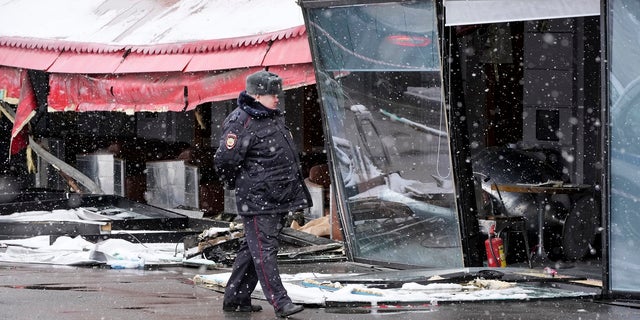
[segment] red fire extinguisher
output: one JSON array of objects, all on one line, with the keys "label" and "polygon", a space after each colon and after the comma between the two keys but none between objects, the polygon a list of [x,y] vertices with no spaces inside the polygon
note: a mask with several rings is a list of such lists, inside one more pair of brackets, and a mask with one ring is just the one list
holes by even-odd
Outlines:
[{"label": "red fire extinguisher", "polygon": [[495,235],[495,225],[491,225],[489,232],[489,236],[487,240],[485,240],[485,247],[487,256],[488,266],[491,267],[506,267],[506,258],[504,250],[503,240]]}]

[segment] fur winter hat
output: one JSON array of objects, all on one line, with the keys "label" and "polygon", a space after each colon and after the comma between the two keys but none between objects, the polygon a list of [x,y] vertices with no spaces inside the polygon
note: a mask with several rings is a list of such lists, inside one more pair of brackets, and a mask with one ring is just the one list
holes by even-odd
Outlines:
[{"label": "fur winter hat", "polygon": [[279,95],[282,91],[282,80],[277,74],[266,71],[259,71],[250,75],[246,79],[246,89],[247,93],[254,95]]}]

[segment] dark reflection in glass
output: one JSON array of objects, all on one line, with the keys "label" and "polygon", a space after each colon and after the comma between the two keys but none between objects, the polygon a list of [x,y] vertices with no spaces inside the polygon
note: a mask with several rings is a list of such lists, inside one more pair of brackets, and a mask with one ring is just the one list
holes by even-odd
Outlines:
[{"label": "dark reflection in glass", "polygon": [[337,179],[337,193],[347,244],[354,259],[431,267],[461,267],[463,262],[454,196],[444,107],[442,96],[435,16],[433,2],[404,4],[376,4],[316,9],[309,12],[310,33],[317,50],[316,62],[319,89],[329,134],[327,138],[332,146],[332,165]]}]

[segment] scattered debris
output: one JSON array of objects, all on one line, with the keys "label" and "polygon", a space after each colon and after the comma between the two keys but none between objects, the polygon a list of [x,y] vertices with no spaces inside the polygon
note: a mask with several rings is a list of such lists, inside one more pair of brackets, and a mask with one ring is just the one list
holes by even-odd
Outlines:
[{"label": "scattered debris", "polygon": [[[366,281],[347,283],[336,281],[334,279],[376,277],[380,273],[366,274],[342,274],[301,273],[297,274],[281,274],[284,285],[294,302],[309,305],[316,305],[320,307],[379,307],[383,305],[424,306],[433,306],[443,302],[527,300],[574,297],[593,297],[598,295],[597,291],[590,292],[571,289],[565,289],[560,286],[550,286],[527,282],[509,282],[498,280],[490,280],[478,278],[466,283],[461,284],[453,282],[432,283],[425,285],[419,284],[412,281],[405,281],[400,286],[392,288],[371,287]],[[223,293],[230,273],[198,274],[193,278],[194,284],[202,286]],[[257,299],[265,299],[259,284],[251,297]],[[400,280],[396,278],[388,281],[395,282]]]},{"label": "scattered debris", "polygon": [[312,220],[302,225],[296,220],[293,220],[291,224],[291,228],[297,230],[311,234],[320,237],[326,237],[330,236],[331,228],[330,222],[329,220],[329,216],[323,216],[323,217]]},{"label": "scattered debris", "polygon": [[545,274],[553,278],[554,277],[558,274],[557,270],[553,269],[549,267],[545,267],[543,270],[544,274]]},{"label": "scattered debris", "polygon": [[301,255],[310,254],[315,254],[325,252],[332,252],[340,254],[343,254],[343,245],[340,243],[329,243],[325,244],[317,245],[312,245],[296,248],[291,249],[277,253],[279,257],[295,258]]},{"label": "scattered debris", "polygon": [[[21,194],[11,202],[0,203],[0,254],[0,261],[27,263],[40,263],[86,265],[105,265],[117,268],[138,268],[165,264],[222,268],[231,266],[243,234],[241,223],[189,217],[173,211],[147,205],[114,195],[85,195],[61,192],[32,192]],[[281,235],[282,253],[279,257],[301,263],[312,261],[316,258],[340,260],[345,260],[342,244],[335,241],[285,227]],[[142,258],[134,254],[104,255],[103,250],[76,247],[63,254],[47,251],[56,249],[53,245],[69,238],[80,239],[88,246],[102,247],[107,240],[121,240],[131,245],[143,246],[133,251],[140,251],[157,244],[163,244],[170,248],[172,256],[157,260],[153,256]],[[38,239],[34,247],[32,239]]]},{"label": "scattered debris", "polygon": [[511,288],[515,286],[515,283],[511,282],[512,283],[498,280],[490,280],[478,278],[471,281],[468,284],[482,289],[495,290]]}]

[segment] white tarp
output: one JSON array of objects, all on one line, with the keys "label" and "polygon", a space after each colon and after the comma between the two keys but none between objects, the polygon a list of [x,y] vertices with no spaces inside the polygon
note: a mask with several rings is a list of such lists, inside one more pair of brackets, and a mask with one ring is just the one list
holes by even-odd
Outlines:
[{"label": "white tarp", "polygon": [[[43,235],[29,238],[21,238],[0,240],[0,262],[36,264],[69,265],[105,265],[115,268],[142,268],[146,266],[163,265],[215,265],[214,261],[203,259],[193,253],[197,251],[197,247],[185,249],[183,242],[175,243],[134,243],[121,239],[108,239],[94,243],[86,240],[81,236],[74,237]],[[0,222],[7,223],[50,223],[71,222],[80,224],[103,225],[110,219],[126,219],[135,218],[135,213],[127,212],[106,216],[93,213],[85,208],[80,207],[75,209],[63,209],[48,211],[36,211],[18,212],[0,217]],[[162,232],[157,230],[111,230],[110,235],[126,234],[135,238],[135,234]],[[212,228],[207,232],[223,232],[226,228]],[[195,257],[189,259],[187,255]]]},{"label": "white tarp", "polygon": [[445,0],[445,25],[450,26],[495,23],[514,21],[522,21],[563,18],[600,15],[600,0]]},{"label": "white tarp", "polygon": [[155,265],[181,265],[188,262],[183,257],[183,244],[171,243],[133,243],[120,239],[109,239],[96,243],[89,242],[80,236],[73,238],[65,236],[61,236],[51,243],[51,236],[38,236],[30,238],[0,241],[0,262],[35,264],[68,265],[106,265],[116,269],[129,268],[142,268]]}]

